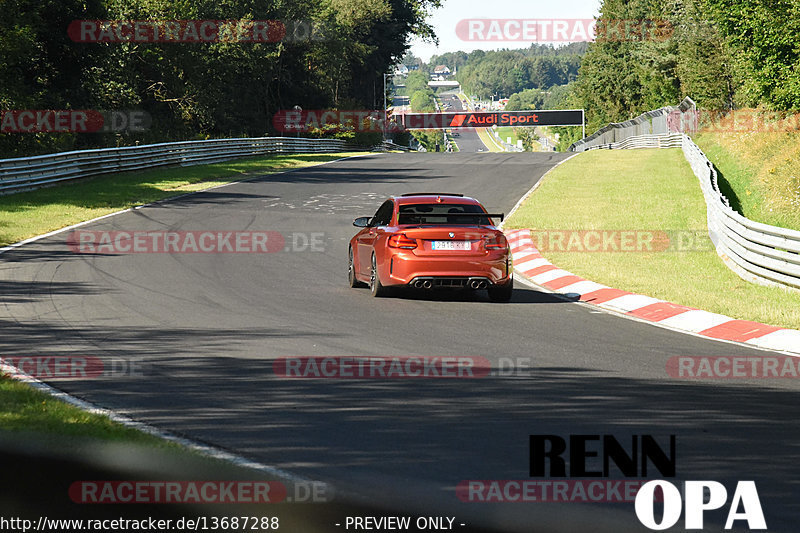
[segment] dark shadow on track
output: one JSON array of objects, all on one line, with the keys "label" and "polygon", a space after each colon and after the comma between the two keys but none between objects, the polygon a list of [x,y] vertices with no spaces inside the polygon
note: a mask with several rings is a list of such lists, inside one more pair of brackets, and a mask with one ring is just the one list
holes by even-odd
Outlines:
[{"label": "dark shadow on track", "polygon": [[[428,290],[399,287],[397,288],[390,288],[386,298],[400,298],[408,300],[451,302],[470,302],[486,304],[489,300],[486,290],[454,289],[434,289]],[[569,303],[566,299],[552,294],[516,285],[510,303],[533,303],[537,304],[548,303]],[[365,290],[364,297],[370,297],[369,292]]]},{"label": "dark shadow on track", "polygon": [[[663,443],[672,433],[677,437],[677,480],[717,479],[732,490],[737,480],[755,480],[771,531],[791,531],[800,508],[793,489],[800,476],[800,430],[790,413],[800,399],[800,392],[757,387],[721,386],[717,383],[642,380],[623,378],[603,372],[561,367],[540,367],[514,373],[471,379],[302,379],[277,376],[270,360],[246,360],[237,358],[161,356],[144,379],[117,378],[111,383],[83,382],[80,388],[91,399],[94,386],[108,404],[132,408],[138,418],[195,438],[231,448],[247,456],[364,495],[382,495],[384,490],[400,490],[407,483],[425,487],[447,504],[459,503],[452,488],[462,480],[528,478],[528,434],[613,434],[621,443],[632,434],[652,434]],[[785,423],[769,419],[776,404],[788,407]],[[262,383],[262,393],[255,396],[245,384]],[[706,519],[723,522],[726,515],[712,512]],[[155,331],[156,343],[170,333]],[[780,449],[779,459],[769,451]],[[494,368],[496,375],[508,369]]]}]

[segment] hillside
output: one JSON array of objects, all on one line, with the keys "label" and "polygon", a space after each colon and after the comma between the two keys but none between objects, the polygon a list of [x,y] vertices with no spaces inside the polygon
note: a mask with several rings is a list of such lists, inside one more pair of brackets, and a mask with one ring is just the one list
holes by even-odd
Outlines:
[{"label": "hillside", "polygon": [[800,114],[779,121],[753,110],[738,110],[723,121],[701,129],[694,139],[720,172],[720,187],[729,199],[732,207],[752,220],[778,226],[800,230],[800,132],[796,127]]}]

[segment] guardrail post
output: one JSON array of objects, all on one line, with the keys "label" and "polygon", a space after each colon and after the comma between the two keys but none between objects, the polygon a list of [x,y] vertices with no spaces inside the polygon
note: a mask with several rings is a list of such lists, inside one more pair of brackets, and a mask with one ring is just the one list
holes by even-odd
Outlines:
[{"label": "guardrail post", "polygon": [[220,139],[197,141],[190,141],[66,152],[24,158],[0,159],[0,195],[38,188],[58,182],[102,174],[171,165],[187,166],[227,160],[266,153],[302,152],[319,153],[345,150],[346,142],[336,139],[291,139],[264,137],[258,138]]}]

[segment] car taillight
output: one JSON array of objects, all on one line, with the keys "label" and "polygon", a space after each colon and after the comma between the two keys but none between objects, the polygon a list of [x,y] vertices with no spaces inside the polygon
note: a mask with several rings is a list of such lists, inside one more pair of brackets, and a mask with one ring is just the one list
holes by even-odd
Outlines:
[{"label": "car taillight", "polygon": [[498,234],[498,235],[486,237],[485,244],[485,248],[488,250],[498,250],[505,249],[509,246],[507,240],[503,234]]},{"label": "car taillight", "polygon": [[408,238],[405,234],[396,234],[398,235],[393,235],[389,238],[388,243],[389,247],[407,249],[413,249],[417,247],[417,243],[415,239]]}]

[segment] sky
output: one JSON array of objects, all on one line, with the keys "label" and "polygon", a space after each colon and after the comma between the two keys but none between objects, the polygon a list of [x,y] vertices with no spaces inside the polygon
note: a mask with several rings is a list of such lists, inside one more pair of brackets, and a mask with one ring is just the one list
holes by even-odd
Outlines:
[{"label": "sky", "polygon": [[428,43],[424,43],[417,39],[412,41],[411,52],[427,62],[432,55],[461,50],[468,52],[477,49],[492,50],[500,48],[529,48],[531,41],[478,42],[462,40],[456,33],[456,26],[459,21],[466,19],[590,19],[597,17],[602,0],[561,0],[557,1],[527,0],[444,0],[442,8],[435,10],[429,20],[433,26],[440,42],[438,47]]}]

